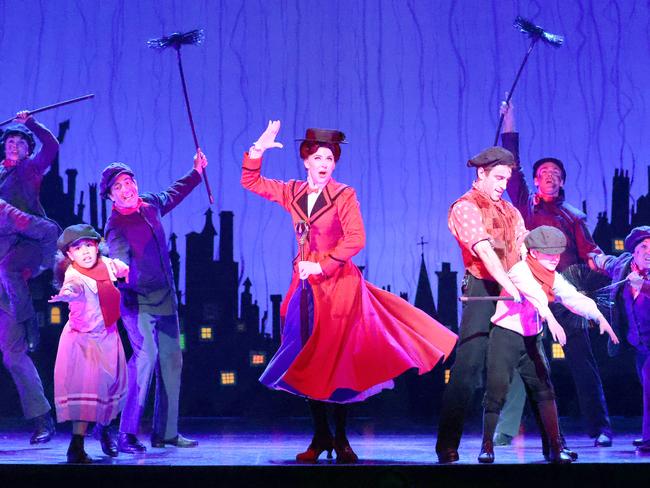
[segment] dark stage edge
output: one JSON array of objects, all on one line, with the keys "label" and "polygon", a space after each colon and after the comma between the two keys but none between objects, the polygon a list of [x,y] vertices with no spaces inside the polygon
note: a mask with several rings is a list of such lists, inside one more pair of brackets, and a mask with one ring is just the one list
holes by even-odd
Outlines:
[{"label": "dark stage edge", "polygon": [[352,419],[350,441],[362,460],[359,465],[345,466],[322,460],[316,465],[298,465],[293,457],[309,443],[309,420],[300,418],[277,422],[230,419],[184,420],[182,426],[185,434],[199,440],[200,446],[195,449],[149,449],[145,455],[121,455],[114,459],[104,456],[96,440],[88,437],[85,450],[98,462],[87,467],[63,464],[69,438],[66,431],[60,433],[48,444],[37,446],[28,445],[28,434],[21,422],[0,422],[0,481],[3,485],[50,487],[73,486],[122,488],[127,486],[162,487],[170,486],[195,488],[207,486],[244,487],[326,486],[331,487],[417,487],[421,486],[502,487],[508,486],[527,487],[610,487],[646,484],[650,478],[650,456],[639,455],[631,444],[640,425],[640,419],[615,419],[614,426],[617,433],[611,448],[595,448],[593,441],[565,422],[568,444],[580,454],[579,462],[564,466],[554,466],[543,463],[538,435],[532,433],[518,436],[511,447],[497,447],[495,465],[477,465],[476,460],[480,446],[480,437],[476,431],[464,436],[460,450],[461,462],[451,465],[437,465],[434,449],[433,425],[384,421],[375,424],[369,419]]}]

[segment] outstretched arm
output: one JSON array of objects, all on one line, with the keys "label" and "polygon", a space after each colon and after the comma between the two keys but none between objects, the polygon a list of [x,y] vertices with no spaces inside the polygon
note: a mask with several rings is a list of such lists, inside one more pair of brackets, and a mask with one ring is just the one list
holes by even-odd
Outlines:
[{"label": "outstretched arm", "polygon": [[184,176],[175,182],[165,191],[153,194],[149,194],[151,203],[157,205],[160,209],[162,216],[166,215],[184,200],[201,181],[201,176],[203,169],[208,163],[207,159],[199,148],[197,153],[194,157],[192,170]]},{"label": "outstretched arm", "polygon": [[75,279],[71,279],[64,282],[62,287],[57,294],[53,295],[48,301],[48,303],[63,302],[71,302],[80,299],[83,295],[83,285]]},{"label": "outstretched arm", "polygon": [[599,323],[599,330],[601,335],[607,333],[614,344],[618,344],[619,341],[611,326],[598,308],[596,303],[590,298],[578,292],[574,286],[570,283],[560,274],[556,272],[553,288],[557,299],[567,308],[574,313],[581,316]]}]

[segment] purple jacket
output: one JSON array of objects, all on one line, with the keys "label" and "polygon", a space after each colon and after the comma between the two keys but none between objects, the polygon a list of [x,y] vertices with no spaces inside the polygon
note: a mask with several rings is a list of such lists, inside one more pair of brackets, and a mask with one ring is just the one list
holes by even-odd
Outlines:
[{"label": "purple jacket", "polygon": [[59,147],[58,139],[44,126],[30,118],[25,124],[28,129],[32,131],[42,144],[40,151],[32,158],[28,158],[20,162],[15,166],[10,168],[0,165],[0,198],[22,211],[35,215],[45,217],[45,212],[41,204],[39,196],[43,175],[53,162]]},{"label": "purple jacket", "polygon": [[[641,352],[650,353],[650,281],[645,280],[640,292],[635,300],[633,296],[627,281],[619,284],[613,288],[610,294],[610,310],[608,319],[617,335],[621,339],[625,338],[627,342]],[[627,252],[617,256],[607,256],[601,268],[609,275],[614,283],[624,281],[631,271],[633,255]],[[612,356],[618,353],[618,348],[610,342],[609,351]]]},{"label": "purple jacket", "polygon": [[178,205],[201,181],[201,174],[193,170],[177,181],[168,190],[158,193],[146,193],[141,196],[143,203],[138,211],[128,215],[113,210],[106,224],[105,237],[111,258],[118,258],[130,266],[129,282],[120,285],[123,306],[137,311],[163,315],[176,314],[177,306],[173,276],[165,232],[162,223],[162,217]]},{"label": "purple jacket", "polygon": [[567,249],[562,255],[557,269],[561,272],[571,265],[578,263],[586,263],[588,253],[594,252],[598,253],[602,252],[596,244],[586,226],[586,215],[582,212],[564,201],[564,197],[560,196],[552,202],[547,202],[537,199],[535,193],[531,191],[526,182],[519,159],[519,133],[502,133],[502,146],[512,152],[518,164],[513,170],[512,176],[508,182],[507,191],[514,206],[521,212],[527,229],[531,230],[543,225],[550,225],[560,229],[567,238]]}]

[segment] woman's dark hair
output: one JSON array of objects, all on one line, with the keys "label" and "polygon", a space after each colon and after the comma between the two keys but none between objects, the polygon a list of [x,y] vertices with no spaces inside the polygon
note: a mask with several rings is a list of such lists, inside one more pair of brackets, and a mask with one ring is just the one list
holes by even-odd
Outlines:
[{"label": "woman's dark hair", "polygon": [[341,149],[339,144],[327,143],[323,142],[311,141],[304,140],[300,145],[300,155],[301,159],[305,160],[311,155],[317,152],[320,147],[328,148],[332,151],[334,158],[335,162],[338,162],[341,154]]},{"label": "woman's dark hair", "polygon": [[[56,254],[53,269],[53,279],[52,283],[55,289],[58,290],[62,287],[64,280],[66,271],[72,263],[67,254],[59,250]],[[108,248],[103,240],[99,242],[98,249],[99,250],[98,259],[102,256],[108,256]]]}]

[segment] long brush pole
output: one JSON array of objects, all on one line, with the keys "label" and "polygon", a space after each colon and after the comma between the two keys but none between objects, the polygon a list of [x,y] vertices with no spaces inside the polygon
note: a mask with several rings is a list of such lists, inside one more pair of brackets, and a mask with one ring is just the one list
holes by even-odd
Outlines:
[{"label": "long brush pole", "polygon": [[[193,119],[187,87],[183,68],[180,50],[180,46],[176,46],[178,65],[181,79],[185,102],[190,124],[196,150],[200,148]],[[203,168],[202,174],[210,204],[214,204],[214,199],[208,179],[207,175],[206,168]]]},{"label": "long brush pole", "polygon": [[[514,81],[511,87],[506,100],[506,105],[509,103],[513,95],[516,86],[525,66],[530,55],[536,43],[539,39],[539,37],[533,37],[533,38],[524,58],[522,64],[521,64]],[[495,147],[498,144],[499,136],[503,121],[505,115],[501,114],[500,117],[495,137],[494,143]]]},{"label": "long brush pole", "polygon": [[[30,110],[29,113],[31,115],[57,108],[66,105],[89,99],[94,97],[94,94],[89,94],[83,96],[59,102],[39,108],[34,110]],[[0,122],[0,126],[3,126],[9,123],[15,119],[15,116],[2,122]]]}]

